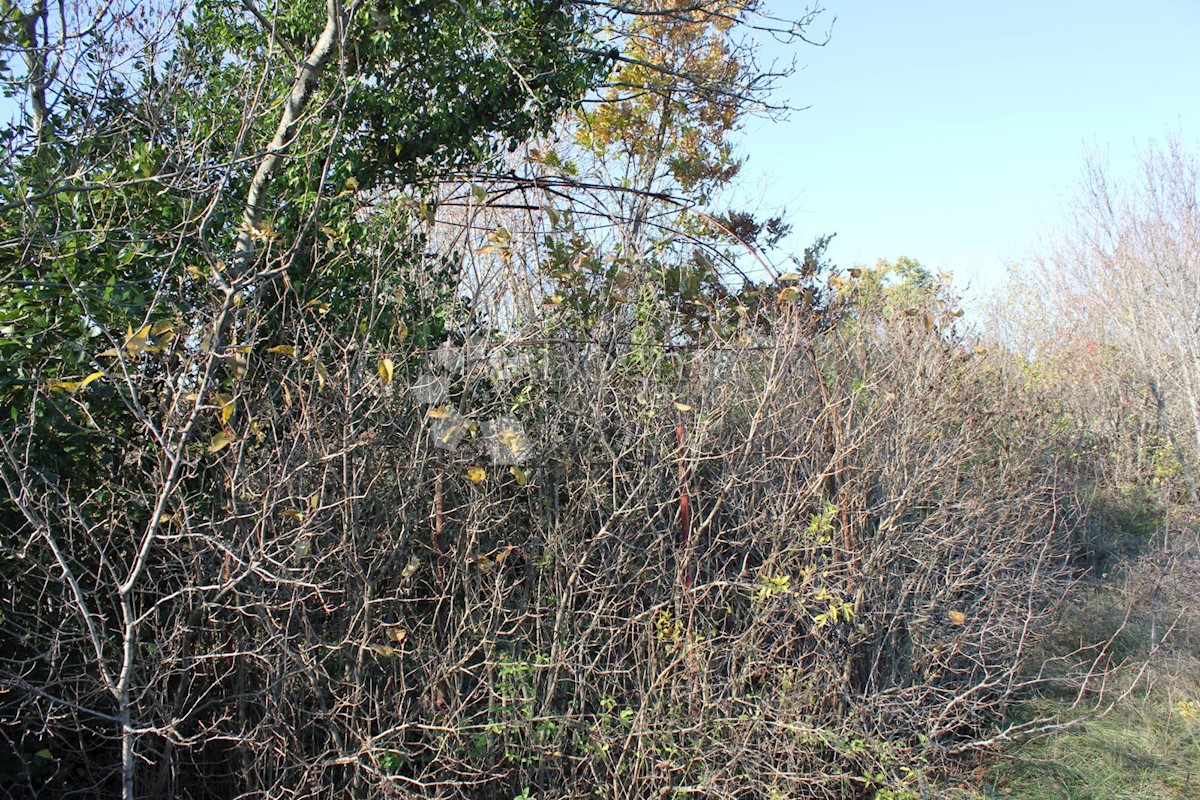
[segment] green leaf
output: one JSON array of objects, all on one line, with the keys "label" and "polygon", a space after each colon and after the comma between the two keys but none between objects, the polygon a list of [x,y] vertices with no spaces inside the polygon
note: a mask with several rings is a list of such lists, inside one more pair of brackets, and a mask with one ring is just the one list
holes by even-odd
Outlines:
[{"label": "green leaf", "polygon": [[215,435],[211,440],[207,448],[207,453],[217,453],[234,441],[234,436],[226,430],[222,430]]}]

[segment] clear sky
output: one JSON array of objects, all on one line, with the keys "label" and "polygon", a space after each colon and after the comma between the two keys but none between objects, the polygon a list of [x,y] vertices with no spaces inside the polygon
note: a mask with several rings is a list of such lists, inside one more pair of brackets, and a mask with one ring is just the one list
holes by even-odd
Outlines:
[{"label": "clear sky", "polygon": [[[795,230],[787,245],[798,251],[819,233],[837,232],[830,253],[839,267],[906,255],[953,274],[960,290],[974,296],[1005,281],[1006,264],[1026,253],[1046,227],[1060,222],[1089,152],[1104,156],[1118,176],[1133,171],[1136,153],[1150,140],[1174,133],[1192,146],[1200,145],[1200,0],[1007,0],[826,0],[826,24],[833,22],[829,44],[796,50],[798,72],[782,83],[778,97],[794,107],[810,106],[782,122],[751,121],[738,144],[747,161],[742,174],[744,196],[760,196],[764,208],[786,206]],[[774,0],[773,8],[780,16],[800,11],[802,0]]]}]

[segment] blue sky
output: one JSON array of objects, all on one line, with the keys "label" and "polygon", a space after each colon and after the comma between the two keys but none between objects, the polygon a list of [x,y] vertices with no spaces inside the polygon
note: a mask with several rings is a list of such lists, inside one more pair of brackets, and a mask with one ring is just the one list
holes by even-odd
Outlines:
[{"label": "blue sky", "polygon": [[[784,122],[751,121],[737,145],[747,158],[740,193],[767,208],[786,206],[795,230],[787,245],[798,251],[818,233],[837,232],[830,254],[840,267],[904,255],[955,274],[955,285],[971,297],[1004,283],[1006,264],[1028,252],[1046,227],[1060,222],[1089,152],[1104,157],[1118,176],[1132,172],[1139,147],[1173,133],[1194,147],[1200,140],[1200,0],[1141,0],[1136,4],[1099,0],[956,0],[826,0],[826,25],[836,16],[827,46],[796,50],[798,72],[781,83],[778,98],[797,108]],[[774,0],[773,9],[783,16],[801,9],[800,0]],[[763,55],[787,54],[782,48],[769,47]]]}]

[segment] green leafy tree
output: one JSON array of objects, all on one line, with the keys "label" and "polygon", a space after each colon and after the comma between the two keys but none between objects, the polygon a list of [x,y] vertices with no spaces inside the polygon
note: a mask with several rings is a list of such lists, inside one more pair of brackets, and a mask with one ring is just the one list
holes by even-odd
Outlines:
[{"label": "green leafy tree", "polygon": [[[401,319],[408,318],[416,347],[441,336],[436,316],[457,285],[452,255],[431,255],[415,230],[423,217],[394,211],[396,197],[427,198],[433,183],[544,131],[603,73],[606,53],[591,46],[586,7],[549,0],[497,4],[413,3],[379,6],[330,0],[272,8],[201,1],[185,15],[180,7],[72,7],[52,16],[44,3],[0,6],[10,87],[25,97],[27,113],[0,132],[7,148],[0,188],[0,402],[0,471],[8,496],[1,505],[6,593],[3,612],[5,718],[30,727],[11,734],[18,741],[52,721],[77,728],[80,763],[120,765],[93,780],[128,797],[154,795],[157,780],[171,773],[188,727],[211,725],[178,665],[217,645],[194,630],[208,599],[246,580],[199,551],[174,559],[170,545],[204,532],[210,542],[231,542],[246,501],[218,461],[239,441],[259,442],[268,423],[281,433],[295,421],[269,412],[295,402],[280,364],[292,363],[307,388],[325,386],[334,362],[352,341],[396,342]],[[159,756],[154,768],[138,766],[152,749]],[[240,665],[237,680],[253,680]]]}]

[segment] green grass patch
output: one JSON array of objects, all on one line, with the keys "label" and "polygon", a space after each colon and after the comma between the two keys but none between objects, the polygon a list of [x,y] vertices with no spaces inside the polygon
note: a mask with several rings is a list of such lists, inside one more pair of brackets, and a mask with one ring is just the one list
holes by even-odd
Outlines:
[{"label": "green grass patch", "polygon": [[[1193,800],[1200,797],[1200,679],[1200,664],[1194,659],[1182,659],[1156,667],[1141,686],[1110,713],[1034,741],[1015,746],[983,772],[982,784],[975,789],[949,796],[975,800],[986,798],[1014,798],[1023,800]],[[1059,710],[1067,720],[1071,713],[1064,699]],[[1038,711],[1052,710],[1045,708],[1041,701]]]}]

